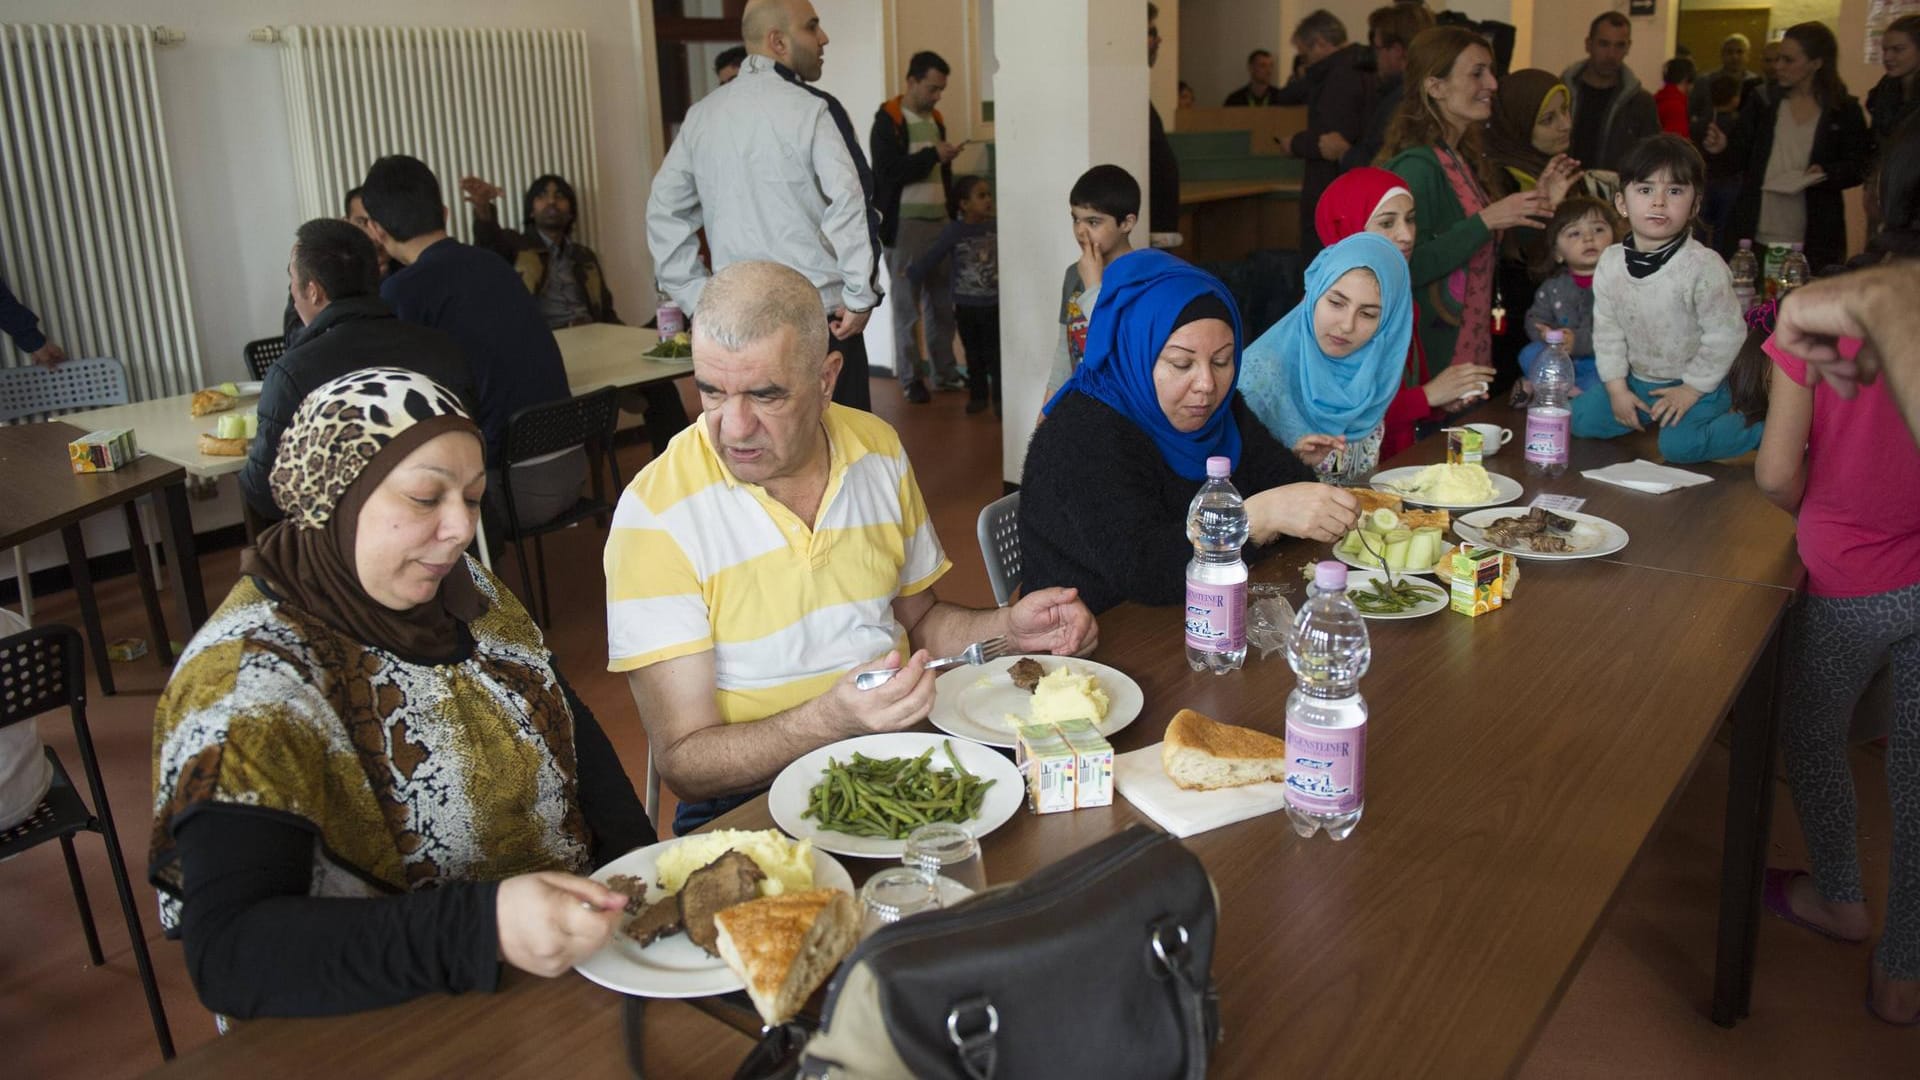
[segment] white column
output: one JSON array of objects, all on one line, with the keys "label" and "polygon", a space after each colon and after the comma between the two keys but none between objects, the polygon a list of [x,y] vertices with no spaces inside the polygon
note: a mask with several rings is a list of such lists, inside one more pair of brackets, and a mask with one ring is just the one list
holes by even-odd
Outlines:
[{"label": "white column", "polygon": [[[1003,476],[1018,482],[1059,331],[1059,288],[1065,268],[1076,260],[1067,196],[1075,180],[1094,163],[1117,163],[1138,178],[1143,190],[1141,227],[1135,234],[1136,247],[1145,242],[1149,81],[1146,59],[1146,0],[993,0],[998,71],[995,78],[1003,396]],[[1162,62],[1172,64],[1178,54],[1162,51]]]}]

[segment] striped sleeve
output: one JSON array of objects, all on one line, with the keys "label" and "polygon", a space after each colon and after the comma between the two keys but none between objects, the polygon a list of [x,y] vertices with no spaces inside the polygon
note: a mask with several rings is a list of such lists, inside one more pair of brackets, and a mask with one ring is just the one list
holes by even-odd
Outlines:
[{"label": "striped sleeve", "polygon": [[911,596],[930,588],[952,568],[942,548],[911,464],[902,453],[899,459],[901,465],[899,496],[904,553],[899,582],[899,596]]},{"label": "striped sleeve", "polygon": [[607,585],[608,671],[624,672],[712,649],[714,643],[706,598],[692,561],[676,539],[631,487],[621,496],[603,558]]}]

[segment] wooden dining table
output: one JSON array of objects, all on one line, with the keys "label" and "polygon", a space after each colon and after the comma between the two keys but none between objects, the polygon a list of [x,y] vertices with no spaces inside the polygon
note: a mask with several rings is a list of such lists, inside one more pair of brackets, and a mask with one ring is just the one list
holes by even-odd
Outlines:
[{"label": "wooden dining table", "polygon": [[[607,387],[640,389],[671,382],[692,375],[691,361],[655,361],[640,355],[658,343],[657,332],[643,328],[596,323],[554,331],[573,396],[582,396]],[[143,451],[179,465],[197,478],[214,478],[240,472],[246,457],[207,455],[199,450],[199,435],[213,433],[222,413],[193,417],[190,393],[73,413],[64,418],[89,430],[132,428]],[[258,392],[240,395],[235,407],[239,412],[251,411],[258,403]],[[684,426],[683,409],[678,421]]]},{"label": "wooden dining table", "polygon": [[[151,454],[142,456],[114,471],[73,473],[67,445],[92,430],[61,421],[0,426],[0,472],[6,476],[7,496],[0,500],[0,550],[58,531],[62,536],[96,673],[104,693],[113,694],[115,684],[80,527],[83,520],[118,507],[124,509],[129,535],[137,535],[140,528],[133,501],[145,496],[155,496],[184,639],[208,618],[185,490],[186,473],[178,466]],[[132,560],[149,619],[158,629],[155,656],[170,664],[171,650],[150,567],[138,543]]]},{"label": "wooden dining table", "polygon": [[[1515,1071],[1578,970],[1627,875],[1728,720],[1734,729],[1733,787],[1765,776],[1773,729],[1774,653],[1800,583],[1790,518],[1767,505],[1739,464],[1697,466],[1713,483],[1652,497],[1581,478],[1578,470],[1655,454],[1644,434],[1610,443],[1577,442],[1569,474],[1544,482],[1525,476],[1517,448],[1487,461],[1525,484],[1524,503],[1542,492],[1574,495],[1630,532],[1629,546],[1610,557],[1550,563],[1528,559],[1514,599],[1495,613],[1370,622],[1372,666],[1360,685],[1370,707],[1366,814],[1348,840],[1299,839],[1282,814],[1267,815],[1187,838],[1219,888],[1220,928],[1213,963],[1225,1033],[1209,1068],[1212,1076],[1499,1076]],[[368,1069],[393,1077],[449,1075],[627,1077],[629,1000],[572,975],[548,981],[507,972],[497,995],[435,996],[394,1008],[332,1019],[254,1021],[175,1062],[166,1072],[221,1077]],[[1154,746],[1179,708],[1280,735],[1293,676],[1282,656],[1250,656],[1243,670],[1216,676],[1186,666],[1179,608],[1127,605],[1103,613],[1096,660],[1125,672],[1142,686],[1144,712],[1111,739],[1119,753]],[[1730,800],[1714,1019],[1731,1024],[1750,993],[1752,925],[1767,796],[1750,791]],[[982,840],[988,880],[1010,882],[1144,818],[1122,798],[1110,806],[1042,816],[1023,812]],[[647,1076],[726,1076],[750,1042],[695,1006],[656,1001],[646,1009]],[[1300,587],[1302,565],[1329,557],[1325,544],[1287,542],[1254,567],[1254,579]],[[715,827],[772,827],[763,797],[718,820]],[[1429,439],[1388,464],[1423,464],[1444,449]],[[1490,406],[1473,418],[1519,425],[1520,414]],[[882,864],[849,858],[857,879]]]}]

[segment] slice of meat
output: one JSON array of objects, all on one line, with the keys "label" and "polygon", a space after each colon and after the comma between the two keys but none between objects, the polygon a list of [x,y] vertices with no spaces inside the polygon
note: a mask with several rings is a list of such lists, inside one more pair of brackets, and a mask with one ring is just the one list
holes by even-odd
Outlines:
[{"label": "slice of meat", "polygon": [[646,905],[645,899],[649,884],[642,878],[632,875],[610,875],[605,884],[609,889],[626,895],[628,900],[624,910],[629,915],[639,915]]},{"label": "slice of meat", "polygon": [[1033,693],[1038,683],[1047,674],[1044,666],[1029,656],[1021,659],[1009,667],[1008,676],[1015,686],[1029,693]]},{"label": "slice of meat", "polygon": [[689,875],[678,896],[680,921],[690,939],[711,955],[717,956],[717,931],[712,915],[726,908],[758,897],[758,883],[766,877],[750,857],[738,851],[729,852]]},{"label": "slice of meat", "polygon": [[682,928],[679,900],[678,896],[666,896],[644,908],[622,928],[622,932],[644,947],[661,938],[680,932]]}]

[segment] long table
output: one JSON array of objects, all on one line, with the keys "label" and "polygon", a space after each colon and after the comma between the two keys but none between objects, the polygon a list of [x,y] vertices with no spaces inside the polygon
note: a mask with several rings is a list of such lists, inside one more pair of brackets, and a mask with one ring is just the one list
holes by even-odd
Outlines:
[{"label": "long table", "polygon": [[[1790,518],[1771,510],[1738,467],[1708,465],[1715,484],[1656,497],[1616,491],[1573,474],[1527,489],[1576,492],[1634,536],[1618,557],[1552,564],[1529,562],[1513,603],[1481,619],[1451,614],[1371,623],[1374,663],[1362,686],[1371,710],[1368,813],[1347,841],[1300,840],[1279,814],[1189,838],[1219,887],[1222,920],[1214,962],[1226,1028],[1213,1075],[1486,1076],[1515,1070],[1576,972],[1625,877],[1728,717],[1735,721],[1735,773],[1760,745],[1770,749],[1772,667],[1778,632],[1796,593]],[[222,1077],[369,1065],[391,1076],[439,1075],[474,1067],[496,1076],[627,1076],[619,997],[571,977],[548,981],[511,975],[495,997],[438,998],[340,1019],[254,1022],[175,1063],[173,1070]],[[1278,734],[1293,676],[1278,655],[1224,677],[1190,671],[1183,660],[1179,609],[1127,605],[1104,614],[1098,660],[1131,674],[1146,694],[1142,717],[1112,739],[1120,752],[1154,744],[1180,707]],[[1122,799],[1112,807],[1041,816],[1022,813],[983,841],[989,880],[1010,881],[1142,818]],[[647,1049],[657,1076],[724,1075],[747,1043],[684,1004],[649,1008]],[[1740,952],[1750,961],[1754,851],[1764,829],[1735,844],[1731,812],[1715,1017],[1729,1022],[1745,1009]],[[1297,581],[1301,564],[1327,555],[1323,545],[1290,543],[1255,569],[1255,580]],[[1576,443],[1578,468],[1652,453],[1645,435],[1615,443]],[[716,822],[719,827],[770,827],[763,798]],[[1393,463],[1419,464],[1439,451],[1429,440]],[[1745,528],[1743,544],[1725,549],[1719,531]],[[1489,463],[1521,476],[1517,451]],[[1758,795],[1737,806],[1743,817],[1765,806]],[[1492,407],[1480,419],[1520,420]],[[851,859],[857,877],[879,865]]]},{"label": "long table", "polygon": [[[178,465],[195,477],[212,478],[240,472],[245,460],[244,456],[211,456],[200,453],[198,439],[202,433],[213,433],[220,414],[197,417],[191,416],[191,393],[74,413],[64,419],[90,430],[133,428],[142,451]],[[639,355],[659,342],[655,331],[615,324],[590,324],[555,331],[572,394],[581,396],[606,387],[643,388],[668,383],[691,374],[691,363],[652,361]],[[248,412],[257,402],[257,395],[243,395],[236,409]]]}]

